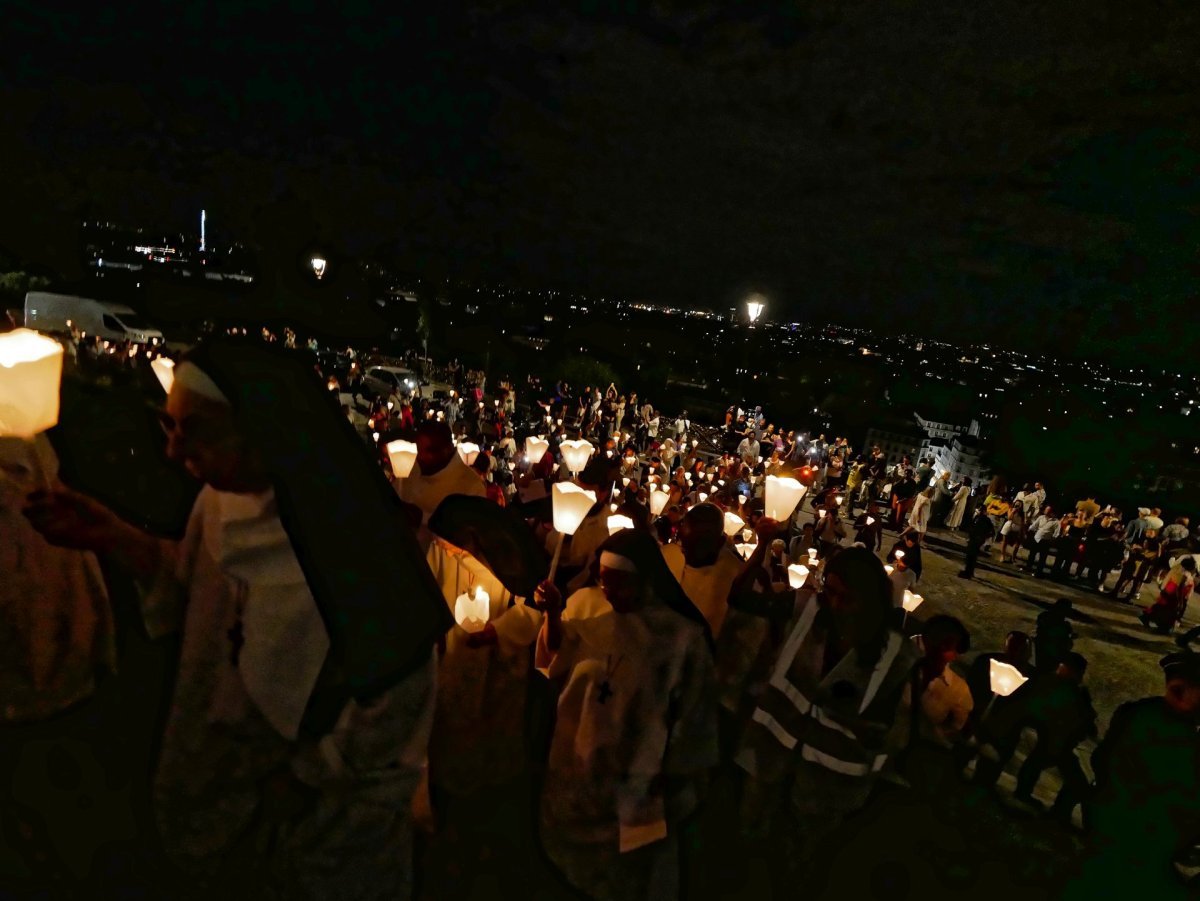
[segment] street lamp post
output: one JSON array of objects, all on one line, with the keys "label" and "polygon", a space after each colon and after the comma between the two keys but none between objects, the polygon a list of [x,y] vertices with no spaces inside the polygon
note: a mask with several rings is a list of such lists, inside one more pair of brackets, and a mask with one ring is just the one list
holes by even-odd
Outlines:
[{"label": "street lamp post", "polygon": [[310,261],[311,267],[315,276],[318,280],[322,279],[327,269],[327,260],[320,256],[313,256]]},{"label": "street lamp post", "polygon": [[[745,299],[746,310],[750,328],[753,329],[756,323],[765,311],[766,299],[762,294],[752,293]],[[743,396],[748,402],[748,392],[753,381],[749,376],[749,369],[754,359],[754,347],[749,333],[747,333],[745,357],[746,361],[746,370],[743,376]]]}]

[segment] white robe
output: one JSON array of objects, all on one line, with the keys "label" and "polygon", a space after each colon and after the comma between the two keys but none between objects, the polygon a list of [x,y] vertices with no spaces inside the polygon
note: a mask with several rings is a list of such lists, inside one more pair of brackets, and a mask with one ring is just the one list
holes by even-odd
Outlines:
[{"label": "white robe", "polygon": [[908,517],[908,524],[917,532],[923,534],[927,531],[931,512],[931,500],[922,493],[917,495]]},{"label": "white robe", "polygon": [[[151,636],[182,630],[179,668],[154,784],[155,809],[165,847],[173,859],[202,882],[252,872],[271,889],[287,897],[389,898],[411,894],[409,802],[419,779],[433,713],[434,660],[369,703],[347,702],[330,733],[312,738],[297,736],[302,716],[326,657],[328,636],[269,494],[235,496],[205,487],[198,496],[181,543],[163,542],[164,564],[141,606]],[[273,827],[258,818],[264,777],[283,766],[318,791],[316,809],[298,821]],[[269,856],[262,849],[268,841],[275,847]]]},{"label": "white robe", "polygon": [[429,752],[431,782],[461,798],[517,779],[526,760],[524,735],[525,709],[530,663],[529,649],[541,628],[542,614],[508,591],[480,560],[442,539],[434,539],[425,556],[453,614],[457,597],[473,585],[486,589],[490,600],[488,621],[497,633],[497,644],[476,648],[468,646],[469,633],[458,623],[447,632],[439,669],[437,706]]},{"label": "white robe", "polygon": [[945,521],[947,527],[953,529],[959,528],[965,515],[967,505],[970,495],[970,488],[964,485],[960,486],[953,499],[953,506]]},{"label": "white robe", "polygon": [[426,548],[432,536],[427,527],[430,518],[444,499],[454,494],[482,497],[486,497],[486,488],[478,474],[471,469],[456,452],[450,462],[439,472],[431,475],[422,475],[419,465],[415,465],[409,477],[398,480],[396,489],[401,499],[418,507],[422,512],[422,523],[418,534],[422,548]]},{"label": "white robe", "polygon": [[686,565],[682,547],[677,543],[662,546],[662,553],[669,569],[688,597],[704,617],[714,638],[718,638],[729,610],[728,599],[731,587],[745,564],[729,546],[722,549],[714,563],[703,567],[690,567]]},{"label": "white robe", "polygon": [[11,723],[44,719],[93,694],[96,673],[116,670],[116,659],[113,617],[101,571],[94,554],[52,546],[35,531],[21,511],[27,494],[57,473],[57,459],[47,438],[39,435],[34,442],[0,437],[0,720]]},{"label": "white robe", "polygon": [[[636,612],[563,622],[563,642],[557,653],[547,650],[543,631],[539,637],[538,662],[561,687],[541,804],[542,838],[547,853],[574,885],[593,897],[604,899],[671,898],[677,896],[676,827],[697,806],[693,781],[717,762],[716,717],[712,686],[712,659],[701,628],[663,605],[652,603]],[[677,777],[685,788],[675,793],[663,793],[664,776]]]}]

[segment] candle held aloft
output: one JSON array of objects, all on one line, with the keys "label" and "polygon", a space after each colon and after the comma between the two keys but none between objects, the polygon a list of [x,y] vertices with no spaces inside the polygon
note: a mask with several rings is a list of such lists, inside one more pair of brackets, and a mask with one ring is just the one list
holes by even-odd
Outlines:
[{"label": "candle held aloft", "polygon": [[58,424],[59,400],[64,348],[57,342],[30,329],[18,329],[0,336],[0,435],[29,439]]},{"label": "candle held aloft", "polygon": [[387,443],[385,448],[388,453],[394,476],[398,478],[407,478],[411,473],[416,461],[417,453],[416,443],[402,440],[395,440]]},{"label": "candle held aloft", "polygon": [[989,662],[989,675],[991,691],[997,696],[1006,697],[1010,695],[1028,680],[1016,667],[993,658]]},{"label": "candle held aloft", "polygon": [[809,575],[809,568],[801,564],[792,564],[788,566],[788,571],[789,584],[791,588],[796,589],[803,587]]}]

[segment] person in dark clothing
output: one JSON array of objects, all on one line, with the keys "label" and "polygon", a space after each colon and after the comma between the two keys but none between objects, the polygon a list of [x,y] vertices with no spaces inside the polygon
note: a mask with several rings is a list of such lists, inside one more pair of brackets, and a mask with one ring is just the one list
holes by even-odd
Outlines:
[{"label": "person in dark clothing", "polygon": [[1070,576],[1071,566],[1078,558],[1080,551],[1080,547],[1085,538],[1086,527],[1076,518],[1069,519],[1065,518],[1059,535],[1055,540],[1054,545],[1055,561],[1051,569],[1051,578],[1058,580],[1065,580]]},{"label": "person in dark clothing", "polygon": [[[1013,666],[1027,678],[1033,676],[1034,670],[1030,663],[1032,649],[1029,635],[1022,631],[1011,631],[1006,637],[1003,650],[999,652],[984,653],[977,656],[968,669],[966,681],[974,703],[972,718],[977,719],[992,700],[992,694],[990,678],[990,662],[994,659]],[[998,704],[1005,699],[997,699]]]},{"label": "person in dark clothing", "polygon": [[877,503],[873,501],[869,504],[867,512],[860,514],[853,523],[856,529],[855,542],[861,543],[868,548],[877,551],[882,549],[883,537],[883,515],[878,509]]},{"label": "person in dark clothing", "polygon": [[974,572],[978,556],[984,543],[991,539],[993,535],[993,525],[985,510],[981,508],[971,521],[968,531],[968,539],[964,569],[957,575],[961,578],[969,579],[974,577]]},{"label": "person in dark clothing", "polygon": [[1088,662],[1078,653],[1068,653],[1053,673],[1036,675],[1014,692],[1003,707],[997,708],[981,727],[982,746],[974,777],[977,784],[992,786],[1013,754],[1026,727],[1037,733],[1036,743],[1018,772],[1014,798],[1037,807],[1033,794],[1042,770],[1056,768],[1062,777],[1063,785],[1053,804],[1052,814],[1066,820],[1087,793],[1088,781],[1073,749],[1082,741],[1096,735],[1096,715],[1089,692],[1081,684]]},{"label": "person in dark clothing", "polygon": [[1086,544],[1083,563],[1077,573],[1077,578],[1093,590],[1097,590],[1103,585],[1108,573],[1121,565],[1125,548],[1122,529],[1118,527],[1090,534]]},{"label": "person in dark clothing", "polygon": [[894,563],[898,552],[903,552],[903,558],[906,565],[916,576],[919,581],[922,574],[922,559],[921,548],[918,535],[914,533],[908,533],[896,542],[886,558],[888,563]]},{"label": "person in dark clothing", "polygon": [[1096,785],[1085,805],[1085,822],[1088,832],[1088,850],[1080,875],[1063,894],[1068,901],[1110,895],[1115,886],[1127,885],[1131,874],[1136,872],[1138,896],[1148,898],[1188,897],[1172,871],[1171,863],[1190,850],[1200,838],[1200,741],[1196,738],[1200,719],[1200,655],[1182,651],[1162,658],[1166,687],[1163,695],[1125,703],[1116,709],[1107,732],[1092,757]]},{"label": "person in dark clothing", "polygon": [[1053,673],[1060,662],[1072,651],[1075,635],[1068,620],[1073,608],[1070,600],[1066,598],[1059,598],[1052,607],[1039,614],[1036,621],[1036,630],[1034,639],[1035,657],[1035,668],[1038,673]]}]

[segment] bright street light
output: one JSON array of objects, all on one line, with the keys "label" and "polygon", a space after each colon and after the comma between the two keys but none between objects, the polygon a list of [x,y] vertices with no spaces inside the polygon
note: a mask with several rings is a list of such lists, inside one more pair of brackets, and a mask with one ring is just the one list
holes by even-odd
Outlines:
[{"label": "bright street light", "polygon": [[753,294],[746,300],[746,305],[749,322],[754,325],[765,309],[765,298],[759,294]]},{"label": "bright street light", "polygon": [[310,259],[310,264],[315,275],[318,280],[322,279],[327,267],[327,260],[319,256],[315,256]]}]

